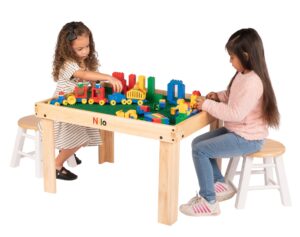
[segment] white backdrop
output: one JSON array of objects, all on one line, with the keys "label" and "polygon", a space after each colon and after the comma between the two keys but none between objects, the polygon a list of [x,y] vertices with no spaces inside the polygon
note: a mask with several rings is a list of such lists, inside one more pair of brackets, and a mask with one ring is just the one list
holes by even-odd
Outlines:
[{"label": "white backdrop", "polygon": [[[300,39],[299,28],[300,16],[296,1],[263,1],[259,0],[245,1],[232,0],[196,1],[189,0],[181,1],[173,0],[161,1],[108,0],[62,1],[12,0],[0,3],[0,57],[2,89],[1,93],[3,109],[1,113],[2,135],[0,167],[0,236],[116,236],[174,236],[210,234],[224,236],[253,236],[257,233],[272,235],[281,235],[289,231],[298,233],[299,196],[297,175],[300,165],[296,141],[298,113],[297,93],[299,45]],[[57,181],[58,194],[43,193],[43,181],[34,177],[34,165],[32,161],[24,160],[19,168],[11,169],[9,165],[17,128],[17,121],[20,117],[34,112],[34,102],[51,97],[56,86],[51,77],[52,62],[57,35],[62,26],[68,21],[83,21],[92,31],[101,63],[101,72],[123,71],[126,75],[133,73],[156,77],[156,88],[165,89],[170,79],[179,79],[184,81],[187,93],[197,89],[203,94],[224,89],[227,85],[234,72],[224,47],[229,36],[238,29],[248,27],[255,28],[263,38],[267,63],[281,114],[281,129],[270,131],[270,136],[283,142],[287,148],[285,163],[293,204],[290,208],[283,207],[280,202],[279,193],[275,191],[257,192],[249,193],[245,210],[235,210],[234,199],[221,203],[221,215],[217,217],[199,218],[190,218],[179,213],[177,222],[171,226],[157,224],[158,174],[158,141],[119,134],[115,135],[115,164],[97,165],[97,148],[84,148],[77,153],[84,163],[73,170],[80,178],[73,182]],[[183,140],[181,145],[179,203],[185,202],[194,195],[197,189],[197,182],[191,158],[190,144],[193,137],[205,131],[205,129]]]}]

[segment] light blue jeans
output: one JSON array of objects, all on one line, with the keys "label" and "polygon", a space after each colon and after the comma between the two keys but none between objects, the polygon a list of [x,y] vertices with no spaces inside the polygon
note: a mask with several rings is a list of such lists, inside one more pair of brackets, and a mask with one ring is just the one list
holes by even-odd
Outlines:
[{"label": "light blue jeans", "polygon": [[258,151],[262,147],[264,140],[247,140],[223,127],[209,132],[201,135],[195,138],[192,143],[192,154],[195,168],[200,188],[199,194],[208,201],[212,201],[216,200],[216,196],[214,186],[214,182],[224,182],[224,178],[217,164],[216,159],[219,158],[228,158],[232,157],[241,156],[247,154]]}]

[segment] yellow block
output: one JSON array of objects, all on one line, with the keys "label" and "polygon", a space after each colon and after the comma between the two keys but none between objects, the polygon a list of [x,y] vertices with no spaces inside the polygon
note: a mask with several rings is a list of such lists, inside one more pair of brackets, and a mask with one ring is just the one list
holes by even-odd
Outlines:
[{"label": "yellow block", "polygon": [[120,117],[124,117],[125,115],[124,111],[122,110],[118,110],[120,111],[116,111],[116,116]]},{"label": "yellow block", "polygon": [[137,119],[137,115],[136,110],[128,110],[125,114],[125,118],[132,118]]},{"label": "yellow block", "polygon": [[143,90],[144,92],[145,90],[145,76],[143,75],[139,75],[138,78],[138,85],[139,89]]}]

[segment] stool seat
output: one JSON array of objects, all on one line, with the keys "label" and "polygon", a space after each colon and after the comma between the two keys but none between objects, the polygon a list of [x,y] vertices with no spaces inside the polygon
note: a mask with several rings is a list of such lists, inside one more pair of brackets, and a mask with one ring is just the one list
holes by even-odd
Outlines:
[{"label": "stool seat", "polygon": [[[238,164],[241,157],[232,157],[229,162],[226,172],[225,177],[225,181],[231,184],[237,191],[235,207],[239,209],[244,208],[247,195],[247,192],[251,190],[276,189],[279,190],[282,204],[286,206],[290,206],[291,202],[289,192],[288,185],[285,173],[283,161],[283,155],[285,151],[285,146],[281,143],[277,141],[270,139],[265,139],[264,145],[261,150],[253,153],[242,156],[243,162],[241,169],[241,171],[237,171]],[[253,174],[264,174],[264,185],[250,186],[250,176]],[[235,175],[240,175],[237,189],[233,182],[233,181]],[[275,169],[276,179],[273,179],[273,169]],[[260,163],[254,163],[254,159],[256,161],[263,161]]]},{"label": "stool seat", "polygon": [[34,115],[31,115],[23,117],[18,120],[18,126],[25,129],[30,129],[36,131],[38,130],[38,124],[40,120],[39,118],[38,118]]},{"label": "stool seat", "polygon": [[270,139],[265,139],[264,145],[263,146],[261,150],[247,155],[249,157],[255,158],[274,157],[282,155],[285,151],[285,146],[281,143],[277,141]]}]

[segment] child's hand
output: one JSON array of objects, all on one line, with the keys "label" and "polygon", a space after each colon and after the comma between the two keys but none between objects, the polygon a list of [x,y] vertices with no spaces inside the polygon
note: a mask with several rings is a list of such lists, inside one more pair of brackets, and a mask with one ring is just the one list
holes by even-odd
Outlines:
[{"label": "child's hand", "polygon": [[220,102],[219,98],[217,93],[213,92],[211,92],[206,95],[206,99],[214,100],[215,101]]},{"label": "child's hand", "polygon": [[117,79],[113,77],[110,77],[109,83],[112,84],[113,90],[115,92],[121,92],[123,87],[120,81],[120,80]]},{"label": "child's hand", "polygon": [[197,98],[196,103],[196,107],[198,110],[202,110],[202,106],[205,100],[206,99],[202,97],[198,97],[200,98]]}]

